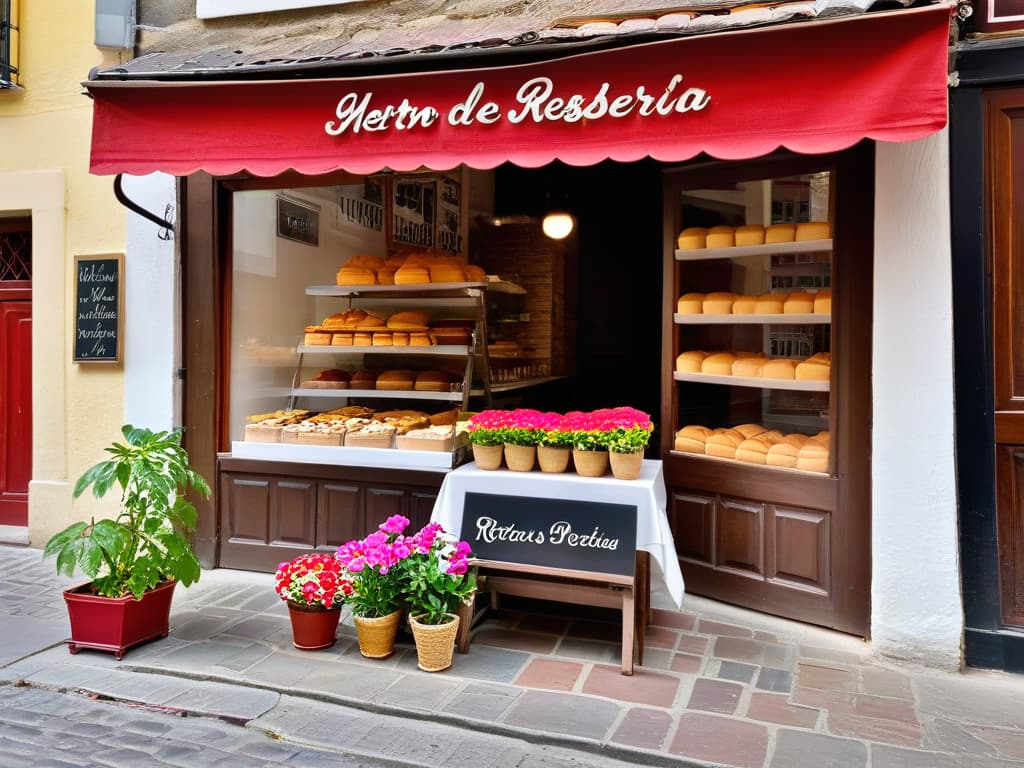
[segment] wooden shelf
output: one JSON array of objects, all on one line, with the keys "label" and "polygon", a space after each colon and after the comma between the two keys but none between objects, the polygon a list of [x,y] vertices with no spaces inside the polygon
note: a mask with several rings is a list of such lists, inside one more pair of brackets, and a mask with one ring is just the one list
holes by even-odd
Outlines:
[{"label": "wooden shelf", "polygon": [[470,353],[470,347],[466,345],[405,346],[343,346],[321,345],[299,345],[296,350],[300,354],[334,354],[381,354],[415,356],[441,356],[464,357]]},{"label": "wooden shelf", "polygon": [[710,248],[686,250],[675,250],[675,258],[679,261],[691,261],[711,259],[722,259],[764,255],[809,253],[818,252],[830,252],[833,247],[832,239],[808,241],[795,241],[747,246],[738,246],[723,248]]},{"label": "wooden shelf", "polygon": [[823,473],[769,465],[764,465],[732,459],[675,450],[669,450],[670,456],[711,462],[725,466],[749,468],[775,473],[782,473],[805,477],[829,477],[829,473]]},{"label": "wooden shelf", "polygon": [[297,388],[290,390],[292,397],[331,398],[412,399],[454,401],[461,401],[463,397],[463,392],[442,392],[407,390],[350,389],[326,389]]},{"label": "wooden shelf", "polygon": [[323,446],[288,443],[265,443],[245,441],[233,441],[230,456],[247,459],[367,467],[432,470],[437,471],[449,470],[461,463],[464,449],[458,448],[453,451],[415,451],[392,448],[361,448],[338,446]]},{"label": "wooden shelf", "polygon": [[824,381],[779,379],[757,377],[749,377],[695,373],[683,373],[675,371],[672,377],[677,381],[768,389],[829,392],[830,388],[830,381]]},{"label": "wooden shelf", "polygon": [[698,325],[758,324],[764,325],[785,324],[803,325],[810,324],[831,324],[831,315],[822,313],[806,314],[681,314],[677,313],[673,315],[675,324]]}]

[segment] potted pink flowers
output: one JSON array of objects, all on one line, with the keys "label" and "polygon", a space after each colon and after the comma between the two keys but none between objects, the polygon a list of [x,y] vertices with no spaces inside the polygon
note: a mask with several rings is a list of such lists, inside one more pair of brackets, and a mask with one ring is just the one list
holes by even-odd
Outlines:
[{"label": "potted pink flowers", "polygon": [[287,602],[295,647],[304,650],[315,650],[329,647],[334,644],[342,605],[352,593],[352,584],[344,576],[342,566],[330,553],[311,553],[299,556],[288,562],[280,563],[275,575],[275,590],[281,598]]},{"label": "potted pink flowers", "polygon": [[478,469],[491,470],[496,470],[501,467],[503,455],[506,431],[508,424],[508,411],[491,409],[479,412],[471,417],[467,429],[467,437],[472,447],[474,460]]},{"label": "potted pink flowers", "polygon": [[550,412],[543,414],[542,431],[537,447],[537,460],[542,472],[553,473],[566,472],[573,444],[574,433],[562,414]]},{"label": "potted pink flowers", "polygon": [[612,425],[608,435],[609,460],[612,473],[616,478],[630,480],[637,479],[641,472],[644,453],[649,442],[653,427],[649,414],[630,407],[612,408],[609,418]]},{"label": "potted pink flowers", "polygon": [[531,471],[535,465],[537,445],[544,433],[544,428],[547,422],[546,415],[534,409],[516,409],[508,413],[504,436],[504,457],[506,466],[513,471]]},{"label": "potted pink flowers", "polygon": [[385,658],[392,655],[402,610],[402,570],[398,565],[412,553],[411,540],[403,535],[410,521],[401,515],[394,515],[379,525],[377,530],[363,539],[348,541],[339,548],[335,556],[352,585],[352,593],[348,600],[351,607],[361,654],[369,658]]}]

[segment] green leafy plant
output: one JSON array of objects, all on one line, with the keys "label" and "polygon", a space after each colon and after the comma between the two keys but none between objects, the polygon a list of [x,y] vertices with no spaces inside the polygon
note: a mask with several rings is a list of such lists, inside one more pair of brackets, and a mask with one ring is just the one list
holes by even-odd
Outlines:
[{"label": "green leafy plant", "polygon": [[476,591],[476,570],[468,564],[472,553],[469,544],[448,533],[437,523],[430,523],[409,540],[411,554],[401,563],[403,597],[408,605],[410,615],[422,623],[435,625],[450,622],[450,614],[455,613],[460,603],[470,603]]},{"label": "green leafy plant", "polygon": [[629,428],[616,428],[609,433],[608,444],[608,450],[619,453],[635,453],[644,451],[648,444],[651,434],[651,430],[643,427],[636,426]]},{"label": "green leafy plant", "polygon": [[211,491],[203,477],[189,467],[188,454],[181,444],[183,428],[158,432],[126,425],[121,428],[125,443],[115,442],[105,449],[113,457],[90,468],[77,480],[73,495],[76,499],[91,485],[96,498],[103,498],[116,484],[122,492],[117,517],[75,523],[53,536],[45,546],[44,557],[56,556],[56,571],[73,577],[76,567],[91,580],[93,590],[101,596],[120,597],[129,593],[138,598],[164,580],[177,580],[186,586],[198,580],[201,570],[186,534],[196,528],[197,510],[183,495],[191,488],[206,498]]}]

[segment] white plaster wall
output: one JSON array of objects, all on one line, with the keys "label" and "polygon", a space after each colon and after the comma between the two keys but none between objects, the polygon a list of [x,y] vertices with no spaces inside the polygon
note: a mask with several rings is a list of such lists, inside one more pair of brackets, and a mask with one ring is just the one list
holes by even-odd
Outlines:
[{"label": "white plaster wall", "polygon": [[[175,239],[160,240],[161,227],[126,208],[125,311],[124,385],[125,393],[125,423],[156,429],[168,429],[179,423],[180,384],[173,375],[180,361],[179,322],[179,262]],[[176,205],[176,178],[161,172],[139,177],[123,176],[121,185],[127,197],[162,218],[168,205]],[[176,220],[176,209],[169,214],[172,221]]]},{"label": "white plaster wall", "polygon": [[960,586],[955,472],[948,129],[927,138],[910,143],[877,145],[874,280],[872,472],[873,540],[871,633],[874,647],[883,654],[912,660],[935,667],[960,667],[963,615]]}]

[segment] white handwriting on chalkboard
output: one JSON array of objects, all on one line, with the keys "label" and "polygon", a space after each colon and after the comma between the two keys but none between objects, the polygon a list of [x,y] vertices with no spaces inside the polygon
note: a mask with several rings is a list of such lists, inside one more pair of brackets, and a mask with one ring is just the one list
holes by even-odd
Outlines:
[{"label": "white handwriting on chalkboard", "polygon": [[107,274],[105,264],[90,264],[79,269],[79,282],[84,283],[100,282],[103,283],[115,283],[117,280],[117,274]]},{"label": "white handwriting on chalkboard", "polygon": [[596,526],[591,533],[582,534],[573,532],[572,525],[566,521],[557,521],[551,525],[547,534],[542,531],[518,528],[514,523],[503,525],[493,518],[484,516],[476,518],[477,532],[476,539],[489,543],[500,541],[523,543],[544,544],[547,540],[550,544],[611,550],[617,550],[619,543],[618,538],[609,538]]},{"label": "white handwriting on chalkboard", "polygon": [[112,339],[116,338],[116,331],[113,329],[104,329],[101,323],[97,323],[94,330],[78,328],[78,339],[95,339],[99,340],[106,339]]},{"label": "white handwriting on chalkboard", "polygon": [[543,544],[545,540],[544,532],[539,531],[520,529],[513,524],[502,526],[495,519],[488,517],[478,517],[477,522],[477,540],[482,540],[489,543],[496,541],[525,542],[539,544]]},{"label": "white handwriting on chalkboard", "polygon": [[570,546],[617,550],[619,540],[608,538],[602,533],[598,527],[594,528],[592,533],[586,534],[573,533],[571,524],[565,521],[559,521],[552,524],[549,533],[551,543],[556,544],[566,543]]}]

